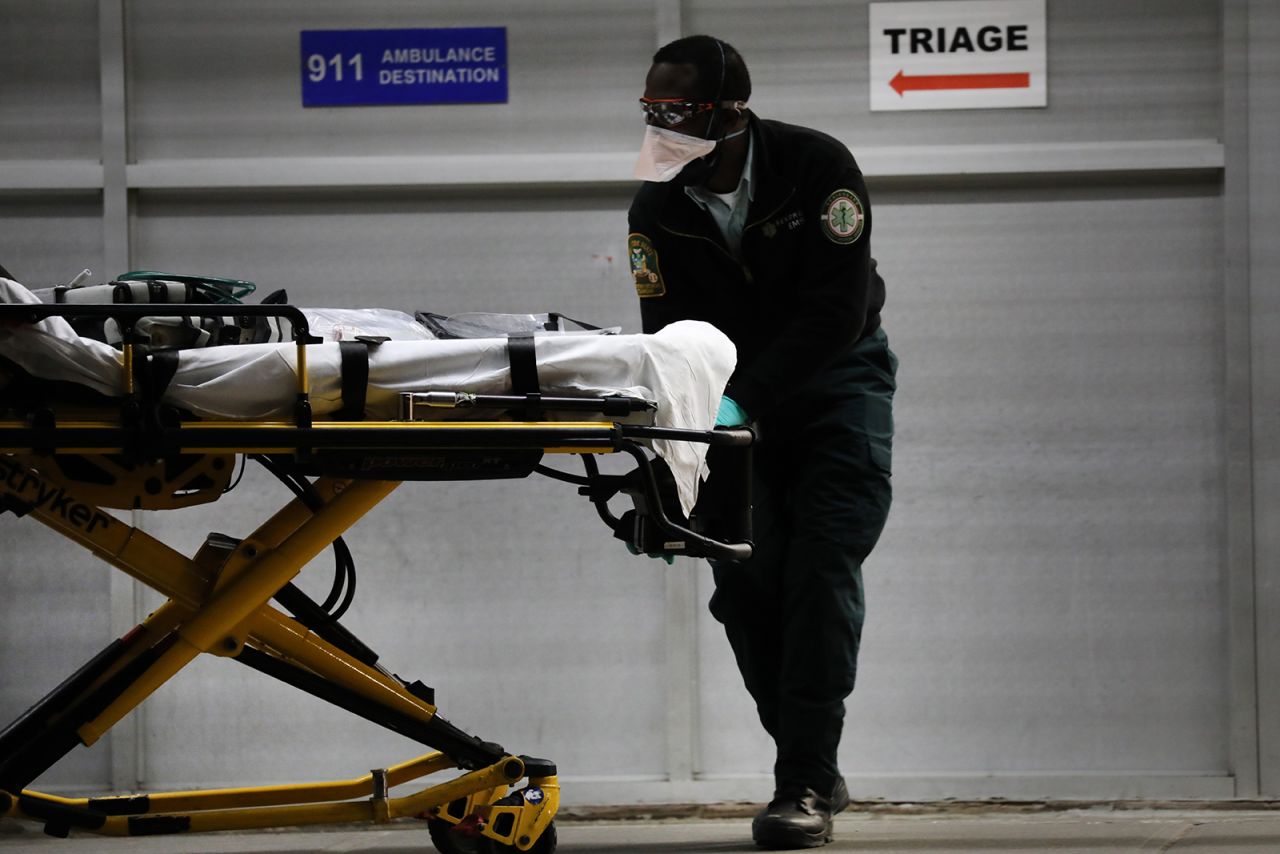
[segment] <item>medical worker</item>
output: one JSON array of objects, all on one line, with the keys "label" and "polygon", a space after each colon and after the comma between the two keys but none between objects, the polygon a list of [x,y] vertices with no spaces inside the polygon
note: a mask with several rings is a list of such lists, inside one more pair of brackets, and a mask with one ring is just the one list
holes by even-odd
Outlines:
[{"label": "medical worker", "polygon": [[635,176],[643,180],[629,211],[629,258],[647,334],[681,318],[711,322],[737,346],[738,364],[719,405],[718,425],[754,424],[759,429],[754,500],[755,557],[743,564],[712,563],[716,588],[709,609],[724,627],[762,723],[776,744],[774,798],[753,820],[752,837],[761,848],[814,848],[831,840],[832,817],[850,801],[836,758],[847,698],[854,686],[864,607],[862,566],[882,531],[891,502],[890,467],[896,361],[879,321],[886,288],[871,256],[872,210],[860,169],[844,144],[818,131],[759,118],[746,106],[752,90],[747,69],[736,49],[702,34],[674,41],[655,53],[640,103],[647,126]]}]

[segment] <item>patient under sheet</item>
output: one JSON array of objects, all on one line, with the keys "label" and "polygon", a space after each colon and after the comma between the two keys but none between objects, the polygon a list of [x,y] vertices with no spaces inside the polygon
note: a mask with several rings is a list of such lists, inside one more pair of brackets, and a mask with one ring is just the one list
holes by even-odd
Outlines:
[{"label": "patient under sheet", "polygon": [[[719,400],[736,362],[736,350],[728,338],[708,323],[681,320],[652,335],[550,335],[536,337],[537,377],[544,395],[587,396],[624,395],[656,401],[655,426],[705,431],[713,428]],[[162,399],[205,420],[287,420],[292,416],[297,389],[297,350],[293,342],[213,346],[179,351],[178,368]],[[401,392],[439,391],[494,395],[511,393],[510,365],[505,338],[438,340],[390,340],[370,348],[365,416],[375,421],[397,418]],[[0,326],[0,355],[36,378],[73,382],[109,396],[120,394],[122,353],[108,344],[78,335],[65,318],[51,317],[34,324]],[[306,346],[312,412],[321,419],[343,408],[340,344],[329,342]],[[705,477],[705,443],[655,440],[652,447],[672,470],[686,515],[695,504],[698,483]],[[40,299],[14,280],[0,277],[0,303],[40,303]],[[562,417],[584,421],[582,413],[570,413]]]}]

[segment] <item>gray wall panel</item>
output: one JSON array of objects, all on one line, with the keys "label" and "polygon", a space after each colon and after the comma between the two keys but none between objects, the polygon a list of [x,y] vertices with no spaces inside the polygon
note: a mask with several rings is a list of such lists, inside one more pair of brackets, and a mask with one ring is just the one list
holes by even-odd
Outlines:
[{"label": "gray wall panel", "polygon": [[103,246],[102,211],[100,193],[89,196],[68,193],[48,195],[0,195],[0,232],[5,236],[0,251],[0,262],[18,281],[31,287],[44,287],[68,281],[87,267],[104,278],[124,272],[120,270],[107,271],[103,269]]},{"label": "gray wall panel", "polygon": [[561,311],[580,318],[638,330],[639,318],[625,258],[627,194],[603,191],[578,195],[550,192],[533,195],[487,193],[476,196],[399,193],[340,195],[181,197],[176,194],[143,194],[139,203],[134,258],[138,266],[154,269],[201,271],[250,279],[259,283],[260,296],[283,286],[300,305],[426,309],[448,313],[481,310],[521,312]]},{"label": "gray wall panel", "polygon": [[1250,2],[1250,116],[1249,159],[1250,193],[1251,341],[1253,352],[1254,507],[1257,536],[1256,547],[1259,692],[1261,794],[1272,797],[1280,797],[1280,523],[1280,389],[1280,248],[1274,236],[1275,223],[1280,221],[1280,54],[1280,7],[1270,3]]},{"label": "gray wall panel", "polygon": [[[0,584],[7,591],[0,617],[0,716],[5,724],[32,705],[105,646],[110,638],[109,568],[85,551],[50,531],[31,518],[20,519],[11,514],[0,514]],[[66,281],[86,266],[100,269],[102,253],[101,209],[99,199],[68,195],[53,198],[26,196],[0,196],[0,231],[6,238],[0,253],[0,264],[20,281],[38,287]],[[109,778],[110,747],[103,741],[89,751],[81,747],[40,781],[52,785],[104,786]]]},{"label": "gray wall panel", "polygon": [[97,4],[94,0],[0,0],[0,159],[97,159],[100,140]]},{"label": "gray wall panel", "polygon": [[[141,0],[128,4],[131,88],[131,133],[135,158],[300,156],[315,155],[419,155],[618,150],[636,145],[643,128],[635,104],[654,42],[654,15],[644,4],[566,0],[552,4],[515,5],[490,2],[413,2],[386,0],[355,5],[338,1],[274,3],[268,12],[251,0],[207,4],[188,0]],[[302,109],[299,34],[303,29],[361,29],[506,25],[510,74],[509,104]]]},{"label": "gray wall panel", "polygon": [[[1171,188],[996,193],[979,201],[964,193],[933,193],[929,202],[881,193],[876,241],[894,294],[885,320],[903,360],[899,401],[898,507],[867,586],[885,614],[868,636],[862,686],[904,685],[900,674],[912,667],[924,694],[914,702],[891,701],[877,712],[874,690],[855,703],[855,719],[867,723],[847,748],[876,768],[912,764],[948,768],[1198,771],[1225,767],[1225,632],[1221,554],[1221,336],[1218,313],[1221,256],[1217,186],[1209,184]],[[892,722],[907,738],[899,753],[876,735]]]},{"label": "gray wall panel", "polygon": [[[36,521],[7,513],[0,516],[0,585],[5,591],[5,604],[0,624],[0,717],[5,725],[32,706],[107,645],[109,638],[109,567]],[[110,745],[105,739],[90,749],[80,747],[38,780],[44,785],[104,788],[110,775]]]}]

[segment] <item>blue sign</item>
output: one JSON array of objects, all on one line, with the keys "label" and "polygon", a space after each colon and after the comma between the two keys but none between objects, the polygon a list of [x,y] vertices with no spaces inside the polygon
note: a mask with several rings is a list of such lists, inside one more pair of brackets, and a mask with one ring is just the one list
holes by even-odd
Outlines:
[{"label": "blue sign", "polygon": [[317,30],[301,32],[302,89],[303,107],[380,105],[478,103],[506,103],[508,99],[506,27],[379,30]]}]

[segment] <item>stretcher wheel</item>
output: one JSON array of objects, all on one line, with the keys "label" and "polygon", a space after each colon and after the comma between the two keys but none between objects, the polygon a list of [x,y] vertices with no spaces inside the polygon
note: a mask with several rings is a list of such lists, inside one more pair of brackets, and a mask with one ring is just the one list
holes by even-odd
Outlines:
[{"label": "stretcher wheel", "polygon": [[[440,854],[515,854],[520,850],[512,846],[503,845],[483,836],[472,836],[455,831],[456,825],[441,819],[432,819],[427,821],[428,830],[434,845]],[[529,854],[553,854],[557,846],[557,830],[553,821],[529,850]]]}]

